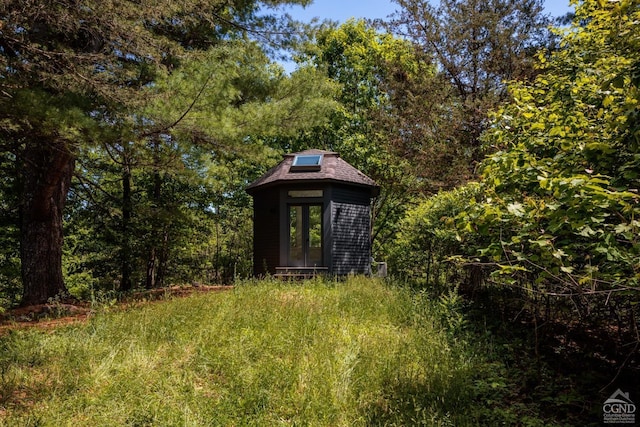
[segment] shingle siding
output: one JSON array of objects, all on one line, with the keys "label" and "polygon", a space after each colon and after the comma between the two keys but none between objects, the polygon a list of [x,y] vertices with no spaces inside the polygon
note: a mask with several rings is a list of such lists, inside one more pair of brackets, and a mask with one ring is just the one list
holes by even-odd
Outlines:
[{"label": "shingle siding", "polygon": [[358,205],[370,206],[370,197],[369,193],[361,190],[363,189],[356,187],[350,187],[342,185],[335,185],[332,189],[332,194],[331,198],[334,202]]},{"label": "shingle siding", "polygon": [[356,274],[368,274],[370,270],[370,210],[369,205],[361,205],[346,203],[332,202],[332,209],[332,267],[332,273],[337,275]]}]

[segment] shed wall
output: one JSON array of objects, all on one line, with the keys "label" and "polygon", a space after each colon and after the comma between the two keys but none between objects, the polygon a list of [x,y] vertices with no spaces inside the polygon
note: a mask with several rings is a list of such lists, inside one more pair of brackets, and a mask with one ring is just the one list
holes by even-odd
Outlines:
[{"label": "shed wall", "polygon": [[254,194],[254,216],[253,220],[254,228],[254,275],[258,276],[275,273],[275,269],[279,264],[279,246],[280,248],[279,231],[280,227],[279,220],[279,193],[278,189],[271,189]]},{"label": "shed wall", "polygon": [[356,274],[368,274],[370,270],[370,260],[371,256],[370,245],[370,205],[334,202],[332,204],[332,264],[331,269],[332,273],[337,275]]},{"label": "shed wall", "polygon": [[332,190],[331,198],[334,202],[369,206],[371,199],[370,190],[357,187],[339,185],[335,185]]},{"label": "shed wall", "polygon": [[[286,266],[288,257],[288,227],[287,204],[320,204],[324,205],[323,216],[323,230],[324,264],[329,268],[329,272],[336,275],[359,274],[369,274],[371,257],[370,238],[371,221],[370,216],[370,190],[359,186],[328,184],[296,184],[263,189],[254,193],[254,275],[259,276],[276,273],[276,267]],[[309,188],[324,190],[324,198],[309,198],[293,199],[287,196],[289,190]]]}]

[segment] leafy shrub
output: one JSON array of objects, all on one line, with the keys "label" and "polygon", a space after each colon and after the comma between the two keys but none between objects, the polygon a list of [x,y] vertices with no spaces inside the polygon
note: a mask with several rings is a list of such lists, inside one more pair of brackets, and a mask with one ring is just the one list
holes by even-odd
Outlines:
[{"label": "leafy shrub", "polygon": [[640,163],[640,67],[640,39],[635,28],[640,17],[640,5],[636,2],[610,2],[584,1],[578,6],[576,23],[563,39],[563,48],[547,56],[539,55],[541,74],[532,83],[514,83],[509,86],[515,100],[496,113],[490,129],[484,136],[485,142],[503,149],[484,160],[482,175],[486,187],[484,200],[467,213],[465,226],[490,239],[491,243],[479,249],[486,260],[498,263],[501,275],[516,277],[524,274],[531,282],[547,291],[582,294],[600,290],[637,290],[640,276],[640,204],[638,167]]},{"label": "leafy shrub", "polygon": [[[513,100],[495,113],[482,140],[498,151],[484,160],[481,166],[481,183],[433,197],[410,212],[399,235],[396,258],[398,271],[423,282],[443,283],[441,277],[432,268],[453,256],[469,266],[481,266],[492,271],[488,281],[496,289],[504,289],[502,310],[517,303],[525,306],[532,322],[547,320],[585,331],[600,331],[607,335],[615,327],[616,358],[631,364],[638,345],[638,332],[640,277],[640,39],[636,26],[640,18],[640,3],[636,1],[613,2],[587,0],[577,3],[576,20],[561,42],[561,49],[539,54],[539,73],[534,81],[509,83]],[[474,197],[463,197],[471,187],[475,190]]]},{"label": "leafy shrub", "polygon": [[435,287],[445,285],[450,278],[448,273],[452,273],[458,269],[451,269],[447,267],[453,256],[463,254],[473,256],[475,251],[474,238],[470,229],[458,229],[458,216],[477,203],[476,199],[480,197],[482,187],[477,183],[471,183],[450,191],[442,192],[425,200],[409,211],[404,219],[400,223],[390,261],[392,272],[407,278],[421,286],[428,286]]}]

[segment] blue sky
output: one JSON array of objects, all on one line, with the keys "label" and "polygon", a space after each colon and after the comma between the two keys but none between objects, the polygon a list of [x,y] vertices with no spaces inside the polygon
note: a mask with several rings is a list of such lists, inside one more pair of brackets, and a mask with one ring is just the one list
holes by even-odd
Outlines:
[{"label": "blue sky", "polygon": [[[384,18],[395,11],[398,6],[390,0],[314,0],[312,4],[305,8],[298,6],[290,8],[290,12],[296,19],[307,22],[316,17],[321,20],[326,19],[343,22],[352,17],[373,19],[380,18]],[[545,0],[545,11],[552,16],[560,16],[574,9],[568,5],[570,0]],[[432,1],[434,4],[438,1]]]}]

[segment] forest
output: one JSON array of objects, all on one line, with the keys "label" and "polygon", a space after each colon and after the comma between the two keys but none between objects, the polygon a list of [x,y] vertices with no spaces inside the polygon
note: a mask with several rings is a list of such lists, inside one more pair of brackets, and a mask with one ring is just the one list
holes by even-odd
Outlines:
[{"label": "forest", "polygon": [[[311,0],[158,0],[153,2],[121,0],[0,0],[0,249],[0,314],[25,306],[73,302],[101,305],[139,293],[176,286],[244,284],[252,276],[252,203],[244,188],[280,161],[283,154],[310,149],[331,150],[376,181],[382,190],[372,203],[372,256],[389,264],[389,286],[409,292],[426,306],[435,303],[449,343],[471,336],[494,349],[510,379],[479,381],[478,392],[522,402],[546,397],[551,409],[526,419],[527,405],[458,422],[536,425],[592,423],[585,401],[599,405],[619,388],[640,404],[640,65],[640,0],[572,0],[573,13],[558,18],[543,14],[543,0],[393,0],[397,11],[384,20],[301,23],[286,14],[287,5],[308,5]],[[354,419],[301,420],[310,424],[349,425]],[[365,424],[407,423],[383,416]],[[4,387],[8,359],[2,358],[1,383]],[[286,72],[282,61],[295,61],[295,70]],[[9,399],[3,390],[0,407]]]}]

